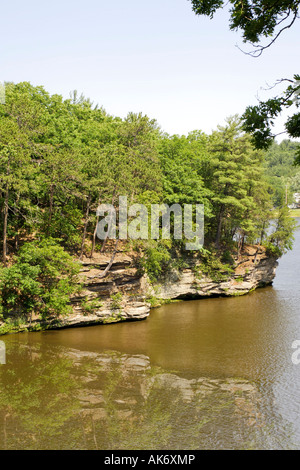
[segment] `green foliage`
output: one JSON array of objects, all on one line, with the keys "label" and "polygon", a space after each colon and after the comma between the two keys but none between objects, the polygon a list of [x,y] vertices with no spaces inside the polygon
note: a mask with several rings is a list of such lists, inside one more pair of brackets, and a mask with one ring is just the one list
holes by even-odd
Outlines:
[{"label": "green foliage", "polygon": [[212,176],[208,183],[213,194],[212,198],[214,217],[206,227],[209,231],[207,240],[214,241],[219,248],[223,239],[225,244],[231,243],[234,236],[239,234],[244,243],[247,237],[253,239],[259,233],[260,229],[267,217],[267,212],[269,201],[269,197],[265,188],[266,186],[261,166],[262,155],[251,146],[250,137],[242,132],[240,120],[235,116],[228,119],[225,127],[219,126],[218,131],[213,132],[210,138],[210,151],[212,155],[210,162]]},{"label": "green foliage", "polygon": [[[59,238],[62,246],[69,252],[82,255],[89,245],[87,239],[92,240],[96,222],[95,209],[100,201],[111,203],[117,200],[119,195],[127,195],[131,204],[137,202],[145,204],[148,208],[154,203],[204,204],[205,222],[205,239],[207,243],[215,242],[217,246],[226,245],[230,247],[237,233],[243,242],[251,242],[265,229],[269,204],[269,197],[262,170],[262,155],[252,147],[249,136],[244,134],[238,117],[229,118],[225,127],[220,127],[209,136],[200,131],[194,131],[185,136],[171,136],[161,133],[155,121],[141,114],[130,113],[124,120],[107,115],[103,109],[93,108],[90,101],[75,94],[71,100],[64,100],[58,95],[51,96],[41,87],[35,87],[25,82],[16,85],[8,83],[6,104],[0,106],[0,129],[2,158],[0,166],[2,196],[0,203],[4,216],[0,223],[3,242],[3,262],[18,249],[21,240],[30,236]],[[171,245],[181,251],[185,248],[183,241],[173,240],[170,246],[161,242],[142,243],[145,254],[145,269],[154,278],[160,277],[169,262]],[[294,150],[290,145],[285,151],[289,156]],[[279,188],[275,195],[278,200]],[[173,222],[171,217],[171,234]]]},{"label": "green foliage", "polygon": [[225,250],[222,254],[221,259],[222,263],[229,265],[233,265],[234,264],[234,260],[232,256],[232,254],[229,250]]},{"label": "green foliage", "polygon": [[4,320],[3,316],[1,319],[3,322],[0,327],[0,335],[4,335],[10,333],[16,333],[21,331],[25,331],[27,330],[25,326],[26,322],[26,318],[19,317],[15,318],[5,318]]},{"label": "green foliage", "polygon": [[80,306],[81,304],[82,311],[86,314],[91,314],[97,309],[101,308],[103,304],[102,303],[99,299],[88,300],[87,298],[86,298],[82,300]]},{"label": "green foliage", "polygon": [[229,279],[234,271],[233,267],[229,264],[224,263],[223,260],[218,257],[217,253],[207,253],[201,255],[201,261],[200,265],[195,268],[195,275],[200,278],[201,278],[203,274],[205,275],[215,282],[226,281]]},{"label": "green foliage", "polygon": [[150,295],[152,296],[147,297],[146,301],[150,304],[151,308],[154,308],[159,307],[163,305],[180,302],[179,301],[181,300],[175,299],[163,299],[159,298],[154,295]]},{"label": "green foliage", "polygon": [[160,278],[167,269],[171,260],[171,254],[169,250],[170,246],[169,240],[162,240],[157,242],[151,239],[148,243],[145,249],[144,257],[139,261],[142,267],[148,275],[150,280],[154,282]]},{"label": "green foliage", "polygon": [[204,168],[208,160],[207,145],[207,135],[200,133],[193,132],[186,136],[171,136],[165,135],[162,140],[160,146],[160,159],[162,170],[163,189],[164,201],[168,204],[178,203],[181,204],[187,204],[204,203],[208,212],[210,205],[209,200],[211,193],[205,185],[203,180],[204,174]]},{"label": "green foliage", "polygon": [[266,245],[267,251],[270,255],[277,257],[281,256],[287,251],[292,249],[293,242],[294,238],[293,234],[295,229],[297,225],[297,222],[289,216],[289,212],[287,206],[283,205],[279,210],[279,214],[277,219],[275,222],[275,228],[272,232],[268,237],[266,241]]},{"label": "green foliage", "polygon": [[[255,146],[259,149],[265,149],[269,148],[273,141],[275,136],[272,132],[272,128],[276,118],[281,112],[293,106],[299,107],[299,85],[300,75],[295,74],[293,79],[288,79],[282,80],[290,83],[281,95],[268,99],[265,101],[259,101],[258,105],[247,107],[243,115],[243,127],[245,131],[251,134]],[[295,114],[288,118],[285,124],[285,128],[288,136],[296,138],[300,136],[299,125],[299,114],[297,111]],[[297,164],[299,158],[296,161]]]},{"label": "green foliage", "polygon": [[110,297],[111,301],[110,308],[112,313],[110,317],[104,320],[104,323],[113,323],[117,321],[121,321],[125,319],[127,317],[126,316],[122,310],[122,308],[123,294],[120,292],[113,294],[112,293]]},{"label": "green foliage", "polygon": [[18,316],[22,315],[31,316],[33,312],[36,314],[40,314],[42,318],[46,318],[50,315],[60,316],[70,312],[71,308],[69,304],[70,295],[74,294],[78,289],[78,281],[77,277],[79,270],[79,265],[75,263],[70,255],[52,239],[48,239],[37,242],[30,242],[23,245],[19,252],[19,256],[11,266],[1,268],[0,273],[0,290],[2,301],[2,310],[4,317],[14,315]]},{"label": "green foliage", "polygon": [[230,29],[241,31],[244,42],[249,42],[253,44],[259,43],[262,37],[269,37],[276,33],[276,28],[285,20],[288,20],[285,26],[290,23],[291,26],[297,17],[300,1],[298,0],[280,0],[276,1],[260,0],[253,1],[249,0],[245,0],[242,2],[234,0],[229,0],[229,3],[222,0],[191,0],[193,10],[198,15],[205,15],[212,18],[217,10],[225,6],[229,5],[230,18],[229,23]]},{"label": "green foliage", "polygon": [[181,253],[175,253],[174,255],[172,254],[171,268],[176,270],[180,272],[185,269],[190,267],[190,263],[188,258],[184,258]]},{"label": "green foliage", "polygon": [[272,200],[274,207],[281,206],[285,201],[288,195],[288,202],[292,202],[292,193],[300,191],[300,172],[295,163],[296,158],[299,147],[298,143],[287,140],[283,140],[279,145],[275,140],[265,154],[263,165],[269,186],[268,190],[272,197]]},{"label": "green foliage", "polygon": [[[241,1],[231,0],[227,3],[222,0],[191,0],[193,11],[198,15],[206,15],[212,19],[216,11],[225,7],[229,6],[229,29],[240,31],[244,42],[250,44],[254,49],[247,53],[254,57],[258,57],[277,40],[283,32],[291,27],[299,17],[300,0],[280,0],[276,1],[258,0],[254,2],[250,0]],[[258,105],[248,106],[243,115],[243,126],[245,131],[252,135],[254,145],[259,149],[267,149],[272,143],[275,136],[272,129],[275,120],[281,112],[293,106],[299,107],[300,74],[294,74],[293,79],[289,78],[278,80],[276,84],[287,82],[288,86],[282,93],[264,101],[259,100]],[[300,136],[300,113],[297,111],[286,120],[285,128],[288,135],[295,138]],[[262,40],[267,37],[269,41],[266,45]],[[296,162],[300,163],[300,152]]]},{"label": "green foliage", "polygon": [[108,116],[103,109],[93,108],[92,103],[83,96],[65,100],[59,95],[50,96],[42,87],[34,87],[26,82],[18,84],[6,84],[6,102],[0,106],[0,205],[4,215],[0,222],[0,228],[3,240],[3,262],[7,262],[7,255],[13,252],[12,246],[18,246],[20,239],[33,233],[37,236],[59,238],[66,249],[74,253],[82,252],[87,237],[92,238],[94,230],[94,221],[92,216],[99,202],[110,203],[120,195],[128,195],[134,203],[144,193],[160,195],[161,181],[157,147],[159,132],[156,122],[141,114],[130,113],[124,120]]},{"label": "green foliage", "polygon": [[270,242],[266,241],[264,244],[264,245],[266,249],[266,253],[267,255],[272,257],[279,258],[281,257],[283,253],[281,251],[279,247]]},{"label": "green foliage", "polygon": [[[38,315],[45,319],[50,315],[62,315],[71,311],[70,296],[75,293],[78,269],[70,255],[83,256],[92,245],[92,253],[97,250],[95,232],[97,206],[101,203],[117,204],[119,196],[127,196],[128,204],[143,203],[149,210],[152,204],[204,204],[205,226],[205,246],[200,253],[186,253],[184,240],[173,239],[174,219],[171,215],[171,240],[137,240],[127,243],[127,251],[137,250],[140,268],[155,282],[172,269],[183,270],[193,257],[202,256],[203,271],[215,279],[222,279],[230,274],[230,267],[233,263],[232,252],[241,250],[244,244],[263,241],[278,254],[290,249],[292,228],[280,215],[274,237],[265,240],[271,206],[282,204],[283,191],[287,184],[291,191],[298,187],[299,174],[292,164],[297,158],[297,146],[287,141],[279,145],[274,144],[265,157],[253,147],[250,136],[244,132],[239,116],[228,117],[226,125],[207,135],[197,129],[184,136],[162,134],[155,120],[141,114],[129,113],[125,119],[109,116],[102,108],[94,107],[90,100],[76,94],[66,101],[59,95],[51,95],[42,88],[25,82],[17,84],[6,84],[6,103],[0,105],[0,226],[0,233],[3,250],[0,291],[2,298],[0,313],[5,318]],[[269,109],[275,115],[279,109],[277,101],[269,101],[265,109],[267,117]],[[89,313],[99,306],[91,302],[82,301],[83,312]],[[119,316],[121,300],[112,298],[113,308]],[[202,5],[208,11],[220,4],[211,2]],[[221,260],[206,250],[223,253]],[[297,124],[295,119],[289,126],[294,129]],[[264,120],[261,129],[266,129]]]},{"label": "green foliage", "polygon": [[122,307],[122,301],[123,297],[121,292],[119,292],[115,294],[112,294],[110,298],[111,298],[111,309],[114,310],[120,310]]},{"label": "green foliage", "polygon": [[161,300],[162,299],[159,299],[153,295],[150,296],[146,298],[148,299],[146,299],[149,304],[150,304],[151,308],[161,307],[160,306],[162,305]]}]

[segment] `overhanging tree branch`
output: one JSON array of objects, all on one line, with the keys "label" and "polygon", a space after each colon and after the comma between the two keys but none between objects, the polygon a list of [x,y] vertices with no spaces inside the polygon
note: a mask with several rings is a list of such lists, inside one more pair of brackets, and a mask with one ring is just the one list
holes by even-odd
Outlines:
[{"label": "overhanging tree branch", "polygon": [[[251,42],[251,46],[255,48],[255,49],[249,52],[247,52],[242,49],[237,45],[236,46],[238,49],[246,55],[256,58],[260,57],[265,50],[272,46],[281,34],[286,30],[292,27],[295,21],[298,17],[298,16],[297,12],[296,12],[291,23],[282,28],[276,35],[268,44],[264,46],[260,45],[256,45],[252,43]],[[284,20],[288,18],[288,14],[285,18],[278,23],[279,24]]]}]

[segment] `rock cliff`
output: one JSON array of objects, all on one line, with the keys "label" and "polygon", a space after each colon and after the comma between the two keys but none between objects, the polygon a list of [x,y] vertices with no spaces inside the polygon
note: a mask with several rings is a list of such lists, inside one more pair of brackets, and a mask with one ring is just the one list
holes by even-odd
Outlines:
[{"label": "rock cliff", "polygon": [[73,314],[61,320],[60,326],[65,327],[133,320],[141,320],[147,318],[154,298],[157,304],[177,299],[194,299],[215,296],[231,296],[244,295],[257,288],[272,284],[278,263],[275,258],[267,256],[264,247],[247,246],[241,257],[235,261],[232,273],[224,280],[215,280],[201,273],[201,265],[192,263],[181,271],[173,270],[159,283],[151,284],[146,275],[142,275],[136,267],[132,257],[122,254],[117,255],[108,276],[104,278],[99,277],[107,265],[107,260],[100,256],[92,260],[84,258],[82,262],[81,276],[84,288],[80,296],[72,298]]}]

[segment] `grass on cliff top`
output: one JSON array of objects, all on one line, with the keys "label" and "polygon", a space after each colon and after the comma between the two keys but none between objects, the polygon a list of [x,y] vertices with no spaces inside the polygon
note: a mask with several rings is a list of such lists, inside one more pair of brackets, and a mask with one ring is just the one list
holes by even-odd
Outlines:
[{"label": "grass on cliff top", "polygon": [[289,212],[289,216],[292,217],[300,217],[300,208],[298,209],[291,209]]},{"label": "grass on cliff top", "polygon": [[[300,208],[298,209],[290,209],[289,212],[289,217],[300,217]],[[272,211],[272,218],[277,218],[278,216],[278,209],[277,211],[276,209]]]}]

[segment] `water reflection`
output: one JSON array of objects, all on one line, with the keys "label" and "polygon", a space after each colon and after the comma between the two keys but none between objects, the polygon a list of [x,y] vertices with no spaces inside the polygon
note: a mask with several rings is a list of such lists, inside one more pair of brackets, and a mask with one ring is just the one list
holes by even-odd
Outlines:
[{"label": "water reflection", "polygon": [[0,370],[1,393],[0,398],[0,449],[154,449],[179,449],[220,448],[258,448],[261,436],[269,433],[268,425],[261,410],[261,398],[255,384],[240,378],[216,379],[205,377],[187,379],[177,374],[152,365],[148,356],[123,354],[115,351],[96,353],[64,348],[58,346],[45,349],[40,345],[22,345],[9,351],[8,367]]},{"label": "water reflection", "polygon": [[280,260],[274,286],[258,290],[244,297],[215,299],[176,303],[154,310],[146,321],[37,333],[26,333],[1,337],[6,348],[6,365],[0,365],[0,449],[273,449],[300,449],[300,367],[291,362],[293,340],[300,339],[299,296],[300,271],[298,267],[300,256],[300,233],[298,229],[294,249]]}]

